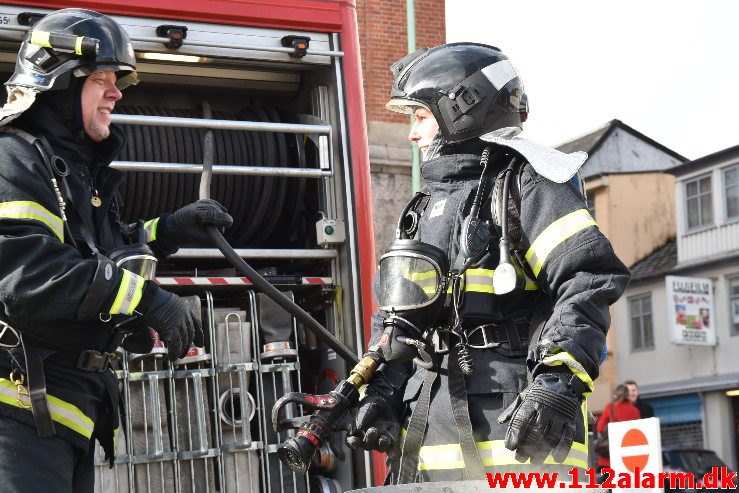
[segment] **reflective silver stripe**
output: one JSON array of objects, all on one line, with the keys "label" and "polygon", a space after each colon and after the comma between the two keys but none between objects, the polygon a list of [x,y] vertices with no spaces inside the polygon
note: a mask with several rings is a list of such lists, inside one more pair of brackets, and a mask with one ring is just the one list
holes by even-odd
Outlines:
[{"label": "reflective silver stripe", "polygon": [[[419,470],[440,470],[461,469],[465,467],[460,444],[446,444],[446,445],[426,446],[422,447],[419,454]],[[515,452],[505,448],[504,440],[493,440],[491,441],[477,442],[476,444],[483,466],[489,467],[494,466],[523,464],[515,459]],[[583,443],[575,442],[563,464],[587,468],[588,460],[587,446]],[[545,460],[545,464],[557,464],[550,455]]]},{"label": "reflective silver stripe", "polygon": [[591,226],[597,226],[597,224],[586,209],[580,209],[564,216],[557,220],[545,228],[534,241],[526,254],[526,259],[533,271],[534,275],[538,277],[542,267],[550,253],[560,244],[564,241],[580,231]]},{"label": "reflective silver stripe", "polygon": [[464,272],[465,278],[464,291],[494,294],[493,281],[494,270],[490,269],[475,268],[471,268]]},{"label": "reflective silver stripe", "polygon": [[482,69],[481,71],[495,88],[497,90],[499,90],[512,80],[518,77],[518,75],[515,69],[509,60],[501,60]]},{"label": "reflective silver stripe", "polygon": [[[464,290],[468,292],[474,292],[492,294],[496,294],[493,285],[494,269],[471,268],[466,271],[464,275],[465,281]],[[527,278],[525,280],[525,291],[539,290],[538,285],[533,281]]]},{"label": "reflective silver stripe", "polygon": [[144,223],[144,229],[146,234],[147,242],[155,241],[157,238],[158,223],[160,219],[159,217],[148,221]]},{"label": "reflective silver stripe", "polygon": [[11,219],[28,219],[40,222],[46,226],[60,241],[64,242],[63,222],[61,217],[55,215],[38,203],[30,201],[13,201],[0,203],[0,219],[4,218]]},{"label": "reflective silver stripe", "polygon": [[109,311],[110,314],[131,314],[138,305],[141,299],[145,280],[141,277],[127,270],[123,269],[123,274],[116,297]]},{"label": "reflective silver stripe", "polygon": [[[52,395],[47,394],[49,408],[52,420],[60,424],[65,426],[89,439],[91,437],[94,426],[93,421],[88,417],[77,407]],[[0,378],[0,402],[22,409],[27,410],[30,414],[30,400],[28,396],[23,394],[19,394],[15,385],[7,379]]]}]

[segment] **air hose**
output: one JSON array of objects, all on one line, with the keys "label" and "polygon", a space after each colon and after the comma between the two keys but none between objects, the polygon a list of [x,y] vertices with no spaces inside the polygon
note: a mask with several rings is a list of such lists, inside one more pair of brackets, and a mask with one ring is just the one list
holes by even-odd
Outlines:
[{"label": "air hose", "polygon": [[[204,227],[212,243],[221,251],[228,261],[248,279],[258,291],[263,293],[301,322],[343,359],[353,366],[359,363],[359,358],[347,347],[310,315],[271,284],[241,258],[225,239],[217,227],[210,225]],[[204,141],[203,164],[199,193],[199,199],[209,199],[212,173],[213,139],[212,130],[207,130]],[[206,118],[210,117],[210,107],[205,101],[203,111]]]},{"label": "air hose", "polygon": [[242,259],[228,243],[218,229],[214,226],[206,226],[206,232],[212,242],[232,264],[239,271],[250,281],[258,291],[263,293],[301,322],[348,363],[355,365],[359,362],[359,358],[345,345],[340,341],[309,314],[296,304],[290,300],[286,296],[267,281]]}]

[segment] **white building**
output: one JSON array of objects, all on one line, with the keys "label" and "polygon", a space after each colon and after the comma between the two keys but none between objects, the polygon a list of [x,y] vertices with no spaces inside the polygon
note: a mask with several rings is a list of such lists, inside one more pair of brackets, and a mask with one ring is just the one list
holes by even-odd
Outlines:
[{"label": "white building", "polygon": [[[676,238],[634,265],[631,285],[614,307],[613,330],[618,331],[616,356],[617,374],[621,381],[632,379],[638,382],[643,397],[651,403],[662,421],[663,447],[701,447],[714,450],[727,464],[736,469],[739,422],[739,396],[731,396],[739,393],[739,145],[681,165],[669,171],[675,176]],[[706,294],[667,293],[666,275],[708,279]],[[672,340],[692,334],[711,340],[715,336],[715,344],[705,345],[677,344]],[[713,298],[712,309],[707,306],[698,312],[699,303],[708,303]],[[700,291],[700,285],[686,285]]]}]

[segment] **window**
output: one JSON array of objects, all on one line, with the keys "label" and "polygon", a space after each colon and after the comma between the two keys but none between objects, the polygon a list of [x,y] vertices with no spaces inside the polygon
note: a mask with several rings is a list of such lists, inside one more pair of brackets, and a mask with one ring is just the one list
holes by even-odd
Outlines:
[{"label": "window", "polygon": [[728,220],[739,219],[739,166],[735,166],[724,170],[725,203],[726,217]]},{"label": "window", "polygon": [[733,278],[729,279],[729,306],[731,311],[730,316],[731,335],[739,335],[739,276]]},{"label": "window", "polygon": [[654,349],[653,326],[652,315],[651,292],[646,294],[629,297],[629,311],[631,323],[631,332],[632,350]]},{"label": "window", "polygon": [[686,182],[685,186],[686,194],[686,208],[688,225],[688,229],[693,229],[713,224],[711,184],[711,176],[709,175]]},{"label": "window", "polygon": [[595,210],[595,195],[593,194],[586,194],[586,197],[587,209],[593,219],[597,218],[596,217]]}]

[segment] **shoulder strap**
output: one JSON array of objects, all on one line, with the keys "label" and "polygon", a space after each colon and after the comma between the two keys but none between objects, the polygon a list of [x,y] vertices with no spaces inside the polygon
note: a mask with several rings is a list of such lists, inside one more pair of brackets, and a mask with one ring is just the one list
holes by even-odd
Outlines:
[{"label": "shoulder strap", "polygon": [[[90,225],[85,221],[73,202],[66,178],[68,172],[66,162],[54,152],[46,137],[37,137],[23,130],[13,127],[0,127],[0,131],[14,135],[26,141],[38,151],[46,168],[48,174],[47,178],[52,182],[52,186],[59,202],[60,212],[65,229],[65,233],[72,245],[79,250],[68,224],[67,211],[67,204],[75,220],[79,224],[80,232],[88,247],[93,254],[99,253],[92,235]],[[57,181],[57,177],[61,183],[61,188]]]}]

